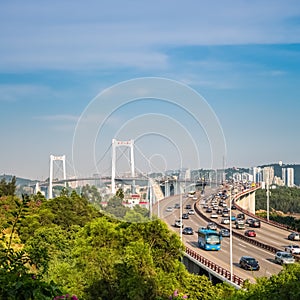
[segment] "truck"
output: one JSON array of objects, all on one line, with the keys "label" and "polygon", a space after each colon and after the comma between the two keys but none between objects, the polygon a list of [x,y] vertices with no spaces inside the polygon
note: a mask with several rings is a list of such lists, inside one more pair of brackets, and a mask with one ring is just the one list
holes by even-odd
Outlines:
[{"label": "truck", "polygon": [[236,229],[245,229],[245,221],[242,219],[236,219],[235,223]]}]

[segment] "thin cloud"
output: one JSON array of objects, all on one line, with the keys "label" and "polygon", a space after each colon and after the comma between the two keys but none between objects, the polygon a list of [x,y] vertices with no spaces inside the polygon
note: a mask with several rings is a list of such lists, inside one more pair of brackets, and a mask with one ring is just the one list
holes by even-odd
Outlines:
[{"label": "thin cloud", "polygon": [[62,114],[58,114],[56,115],[52,115],[36,116],[35,119],[47,121],[62,121],[73,122],[77,122],[79,118],[79,116],[75,115]]},{"label": "thin cloud", "polygon": [[297,43],[300,39],[300,26],[293,21],[300,10],[300,2],[291,1],[229,1],[222,5],[217,1],[192,1],[189,5],[180,1],[154,1],[142,3],[120,2],[116,5],[114,1],[103,4],[97,1],[88,6],[84,3],[75,1],[71,14],[69,4],[59,1],[54,1],[46,8],[35,1],[20,2],[19,6],[8,3],[1,4],[2,10],[0,15],[2,31],[0,35],[2,41],[0,67],[4,69],[74,69],[120,67],[149,68],[160,68],[168,66],[168,58],[164,51],[165,47],[172,47],[194,45],[226,45],[286,43]]},{"label": "thin cloud", "polygon": [[23,84],[1,84],[0,87],[0,102],[16,102],[24,100],[22,99],[27,99],[31,97],[38,96],[45,94],[49,94],[51,90],[46,86],[41,85]]}]

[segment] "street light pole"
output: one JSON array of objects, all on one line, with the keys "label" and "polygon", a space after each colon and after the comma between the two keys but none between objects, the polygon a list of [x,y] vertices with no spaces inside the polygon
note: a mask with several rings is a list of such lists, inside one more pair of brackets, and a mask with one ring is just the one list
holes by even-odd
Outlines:
[{"label": "street light pole", "polygon": [[269,192],[270,194],[269,189],[269,179],[267,179],[267,219],[269,222]]},{"label": "street light pole", "polygon": [[232,283],[233,268],[232,245],[232,213],[231,209],[232,205],[232,196],[231,198],[232,192],[232,188],[230,191],[230,197],[229,202],[230,208],[229,212],[230,216],[230,280]]}]

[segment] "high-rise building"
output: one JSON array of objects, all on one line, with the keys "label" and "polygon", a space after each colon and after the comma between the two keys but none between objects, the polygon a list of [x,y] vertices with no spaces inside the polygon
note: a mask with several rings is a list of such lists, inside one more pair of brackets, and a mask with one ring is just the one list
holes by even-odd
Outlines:
[{"label": "high-rise building", "polygon": [[263,181],[262,176],[262,169],[259,167],[254,167],[252,168],[253,182],[258,183],[262,182]]},{"label": "high-rise building", "polygon": [[262,171],[263,173],[263,181],[267,184],[271,184],[273,183],[274,175],[274,168],[272,167],[264,167]]},{"label": "high-rise building", "polygon": [[283,180],[285,185],[289,187],[293,187],[294,185],[294,168],[282,168],[282,180]]}]

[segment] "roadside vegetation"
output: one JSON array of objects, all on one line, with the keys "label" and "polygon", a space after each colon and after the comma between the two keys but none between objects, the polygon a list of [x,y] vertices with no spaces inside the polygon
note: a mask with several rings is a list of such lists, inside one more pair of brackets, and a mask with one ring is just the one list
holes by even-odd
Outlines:
[{"label": "roadside vegetation", "polygon": [[[276,189],[270,189],[269,206],[270,212],[269,216],[270,220],[286,225],[293,230],[300,231],[300,219],[293,216],[300,213],[300,188],[277,187]],[[256,210],[261,212],[257,213],[262,217],[266,217],[267,204],[266,201],[266,190],[260,189],[256,191]]]},{"label": "roadside vegetation", "polygon": [[299,299],[300,291],[299,283],[300,277],[300,264],[286,267],[281,273],[270,278],[259,278],[256,284],[245,283],[245,288],[238,291],[226,284],[213,285],[207,277],[188,273],[181,261],[184,247],[177,234],[169,230],[167,225],[159,219],[149,220],[146,210],[138,209],[123,212],[123,218],[129,221],[121,221],[112,214],[112,209],[117,209],[122,201],[122,192],[112,198],[105,211],[87,200],[86,196],[63,191],[59,197],[47,200],[40,194],[19,198],[14,195],[14,184],[2,182],[5,192],[0,196],[0,218],[1,232],[0,255],[0,299],[15,300],[44,299],[101,300],[107,299],[125,300],[204,299]]}]

